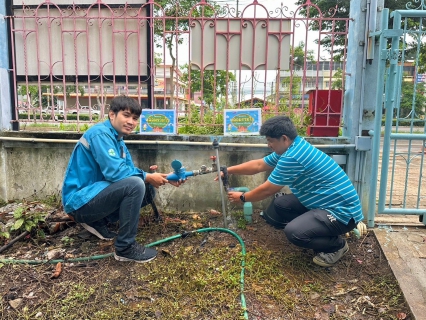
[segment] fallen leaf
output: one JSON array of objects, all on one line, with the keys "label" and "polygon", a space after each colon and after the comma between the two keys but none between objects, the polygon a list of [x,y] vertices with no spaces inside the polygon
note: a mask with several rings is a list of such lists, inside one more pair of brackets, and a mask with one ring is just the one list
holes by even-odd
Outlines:
[{"label": "fallen leaf", "polygon": [[51,279],[56,278],[58,278],[60,275],[62,271],[62,263],[60,262],[59,261],[56,265],[55,270],[51,277],[50,277]]},{"label": "fallen leaf", "polygon": [[397,314],[397,319],[401,320],[406,319],[406,314],[402,312],[401,312]]},{"label": "fallen leaf", "polygon": [[101,251],[103,251],[110,250],[111,244],[111,242],[114,240],[109,240],[111,241],[104,241],[100,242],[98,246]]},{"label": "fallen leaf", "polygon": [[317,320],[324,320],[329,319],[329,314],[327,313],[316,312],[314,316],[314,319]]},{"label": "fallen leaf", "polygon": [[322,309],[326,312],[330,314],[335,312],[335,306],[330,304],[325,304],[327,305],[323,305]]},{"label": "fallen leaf", "polygon": [[222,214],[222,213],[216,210],[212,209],[209,211],[210,215],[214,216],[218,216]]},{"label": "fallen leaf", "polygon": [[49,233],[52,234],[57,233],[60,229],[60,223],[58,222],[53,222],[55,223],[50,223],[49,226]]},{"label": "fallen leaf", "polygon": [[321,297],[320,294],[319,294],[315,292],[309,295],[309,297],[310,300],[315,300]]},{"label": "fallen leaf", "polygon": [[251,286],[253,290],[253,291],[257,292],[255,291],[259,291],[259,292],[264,290],[265,289],[261,286],[259,286],[255,284],[251,284]]},{"label": "fallen leaf", "polygon": [[9,302],[10,306],[15,310],[20,306],[23,300],[22,298],[17,298],[19,299],[11,300]]},{"label": "fallen leaf", "polygon": [[23,294],[23,298],[29,299],[33,299],[38,298],[38,297],[34,295],[34,292],[31,292],[27,295]]},{"label": "fallen leaf", "polygon": [[64,250],[62,249],[54,249],[50,251],[47,254],[47,259],[50,260],[59,258],[64,255]]},{"label": "fallen leaf", "polygon": [[198,228],[202,228],[204,226],[200,223],[194,223],[192,224],[193,228],[198,229]]},{"label": "fallen leaf", "polygon": [[136,300],[135,297],[136,292],[132,289],[124,293],[126,296],[127,300]]},{"label": "fallen leaf", "polygon": [[176,218],[166,218],[165,221],[165,223],[169,223],[182,224],[186,224],[187,222],[187,221]]},{"label": "fallen leaf", "polygon": [[192,219],[196,220],[200,220],[201,219],[199,215],[195,214],[193,216],[192,214]]},{"label": "fallen leaf", "polygon": [[161,251],[165,256],[169,256],[172,257],[172,255],[170,251],[165,249],[161,249]]},{"label": "fallen leaf", "polygon": [[356,286],[352,287],[347,289],[341,288],[336,292],[332,293],[336,296],[339,296],[344,295],[350,292],[357,290],[359,288]]},{"label": "fallen leaf", "polygon": [[133,302],[128,303],[130,304],[128,305],[131,310],[135,311],[139,310],[141,306],[140,303],[132,301]]}]

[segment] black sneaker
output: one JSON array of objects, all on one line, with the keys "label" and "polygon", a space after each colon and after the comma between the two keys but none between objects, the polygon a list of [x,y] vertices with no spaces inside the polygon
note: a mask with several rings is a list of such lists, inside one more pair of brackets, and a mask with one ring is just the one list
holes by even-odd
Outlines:
[{"label": "black sneaker", "polygon": [[114,239],[117,235],[117,233],[113,232],[108,229],[106,225],[98,226],[89,226],[91,225],[85,223],[81,223],[81,227],[82,226],[88,231],[92,234],[103,240],[110,240]]},{"label": "black sneaker", "polygon": [[115,259],[119,261],[133,261],[138,263],[142,263],[147,262],[152,260],[156,257],[157,253],[157,251],[156,250],[152,248],[148,248],[135,242],[135,243],[128,248],[122,251],[118,251],[116,250],[114,254]]}]

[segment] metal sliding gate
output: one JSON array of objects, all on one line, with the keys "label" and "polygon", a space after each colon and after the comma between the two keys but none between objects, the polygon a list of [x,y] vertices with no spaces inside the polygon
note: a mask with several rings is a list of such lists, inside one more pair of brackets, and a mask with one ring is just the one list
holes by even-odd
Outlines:
[{"label": "metal sliding gate", "polygon": [[373,228],[376,208],[376,184],[379,188],[378,205],[377,214],[419,215],[420,221],[426,222],[423,218],[426,214],[426,188],[424,176],[426,125],[425,115],[426,99],[425,81],[423,75],[421,59],[422,39],[425,35],[426,10],[396,10],[390,16],[393,21],[393,27],[388,29],[389,17],[389,10],[385,9],[382,14],[382,26],[380,31],[371,34],[372,38],[377,37],[379,41],[380,58],[378,80],[378,92],[376,102],[376,116],[373,140],[373,153],[372,157],[373,167],[371,182],[372,190],[369,201],[368,224]]}]

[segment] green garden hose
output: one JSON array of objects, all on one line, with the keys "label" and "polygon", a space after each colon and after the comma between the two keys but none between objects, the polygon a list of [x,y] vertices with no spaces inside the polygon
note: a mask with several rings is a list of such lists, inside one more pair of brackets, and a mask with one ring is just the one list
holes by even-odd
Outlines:
[{"label": "green garden hose", "polygon": [[[230,234],[236,238],[239,242],[241,246],[242,257],[241,262],[240,287],[241,303],[242,308],[244,311],[244,319],[248,319],[248,315],[247,311],[245,298],[244,293],[244,282],[245,264],[245,260],[246,250],[245,245],[242,239],[238,234],[231,230],[224,228],[202,228],[200,229],[191,231],[176,235],[156,241],[146,245],[147,247],[151,247],[180,238],[188,236],[195,233],[210,232],[216,231]],[[78,262],[98,260],[110,257],[114,254],[112,253],[101,255],[97,255],[84,257],[67,259],[45,260],[26,260],[4,259],[0,259],[0,263],[23,264],[37,265],[46,263],[55,264],[59,262]]]}]

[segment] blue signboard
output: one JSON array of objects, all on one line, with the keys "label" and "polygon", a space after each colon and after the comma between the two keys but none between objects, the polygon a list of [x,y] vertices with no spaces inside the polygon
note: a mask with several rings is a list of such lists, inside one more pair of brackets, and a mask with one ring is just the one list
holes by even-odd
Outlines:
[{"label": "blue signboard", "polygon": [[258,135],[260,130],[261,122],[261,108],[252,108],[250,109],[224,109],[224,135]]},{"label": "blue signboard", "polygon": [[176,123],[175,110],[165,109],[143,109],[140,120],[140,133],[143,134],[166,135],[176,134]]},{"label": "blue signboard", "polygon": [[417,74],[416,77],[416,82],[418,83],[422,82],[426,82],[426,74]]}]

